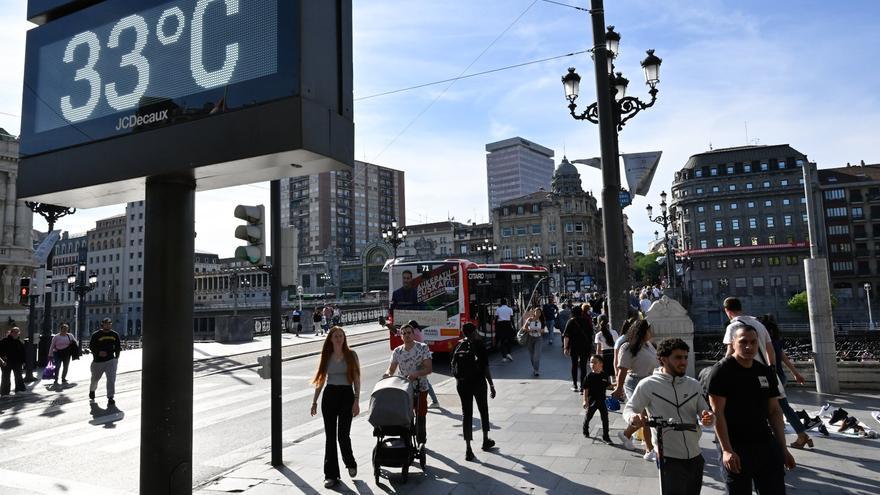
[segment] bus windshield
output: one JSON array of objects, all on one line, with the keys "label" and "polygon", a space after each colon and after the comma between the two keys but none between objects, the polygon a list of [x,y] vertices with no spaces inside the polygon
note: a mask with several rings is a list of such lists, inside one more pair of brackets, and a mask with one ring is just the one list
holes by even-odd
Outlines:
[{"label": "bus windshield", "polygon": [[503,298],[519,314],[528,309],[529,303],[536,304],[547,288],[545,272],[537,271],[502,270],[486,268],[468,270],[470,314],[477,315],[481,313],[494,314],[494,310]]}]

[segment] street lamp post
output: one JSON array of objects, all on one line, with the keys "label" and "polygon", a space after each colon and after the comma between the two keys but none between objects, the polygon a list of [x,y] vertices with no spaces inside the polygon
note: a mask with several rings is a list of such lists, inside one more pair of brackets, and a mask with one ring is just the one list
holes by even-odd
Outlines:
[{"label": "street lamp post", "polygon": [[603,0],[591,0],[591,13],[593,36],[593,53],[597,98],[582,114],[575,114],[580,78],[573,67],[562,79],[571,115],[575,120],[588,120],[599,125],[601,150],[603,187],[602,194],[607,293],[611,324],[615,328],[620,328],[627,311],[626,274],[622,209],[619,203],[620,181],[618,141],[618,133],[628,120],[644,109],[651,107],[656,99],[661,59],[655,56],[653,50],[648,50],[648,56],[641,62],[651,98],[647,104],[637,98],[625,95],[628,80],[618,73],[615,77],[613,59],[618,55],[620,36],[610,25],[605,32],[604,8]]},{"label": "street lamp post", "polygon": [[870,300],[872,287],[870,283],[865,283],[863,287],[866,293],[869,321],[869,329],[874,330],[874,324],[872,315],[871,298]]},{"label": "street lamp post", "polygon": [[81,343],[82,334],[85,327],[84,323],[85,315],[85,295],[96,287],[97,279],[97,274],[93,272],[86,276],[86,265],[82,263],[78,267],[77,273],[71,273],[67,278],[67,282],[70,288],[76,294],[75,309],[75,339]]},{"label": "street lamp post", "polygon": [[656,217],[652,217],[653,208],[649,203],[646,208],[649,220],[662,226],[664,234],[664,241],[666,262],[667,278],[671,288],[675,290],[676,286],[675,255],[675,251],[669,236],[670,232],[670,224],[674,227],[679,218],[677,210],[668,207],[666,201],[667,195],[664,190],[660,195],[661,197],[661,215]]},{"label": "street lamp post", "polygon": [[[45,365],[48,360],[48,351],[50,343],[52,320],[51,312],[52,300],[52,294],[51,287],[45,292],[44,303],[44,313],[41,328],[38,362],[41,365]],[[27,207],[44,218],[48,225],[48,233],[51,234],[58,219],[71,214],[75,213],[76,209],[62,206],[26,201],[25,203]],[[49,250],[45,266],[46,278],[47,285],[51,285],[53,266],[54,248]],[[33,336],[29,333],[29,340],[33,346]]]},{"label": "street lamp post", "polygon": [[551,270],[555,273],[556,277],[557,290],[561,291],[562,287],[562,276],[560,275],[564,270],[567,265],[560,259],[550,265]]},{"label": "street lamp post", "polygon": [[484,239],[483,243],[477,246],[475,250],[479,253],[484,253],[486,257],[486,263],[488,264],[490,260],[493,256],[498,247],[494,243],[490,243],[489,239]]},{"label": "street lamp post", "polygon": [[393,250],[393,258],[397,260],[397,250],[400,245],[403,244],[408,233],[405,227],[398,226],[397,220],[393,219],[390,226],[388,227],[386,231],[382,232],[382,237],[384,241],[392,246]]},{"label": "street lamp post", "polygon": [[536,254],[534,250],[535,249],[531,249],[530,254],[525,256],[524,259],[528,262],[534,265],[537,265],[542,260],[542,256],[540,254]]}]

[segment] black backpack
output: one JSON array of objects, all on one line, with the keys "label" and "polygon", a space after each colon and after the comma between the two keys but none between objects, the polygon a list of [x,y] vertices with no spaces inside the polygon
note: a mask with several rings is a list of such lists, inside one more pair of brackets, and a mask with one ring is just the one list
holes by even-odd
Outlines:
[{"label": "black backpack", "polygon": [[456,346],[453,352],[451,362],[452,375],[459,380],[470,380],[478,377],[480,370],[478,364],[478,359],[471,346],[471,342],[465,339],[459,342]]}]

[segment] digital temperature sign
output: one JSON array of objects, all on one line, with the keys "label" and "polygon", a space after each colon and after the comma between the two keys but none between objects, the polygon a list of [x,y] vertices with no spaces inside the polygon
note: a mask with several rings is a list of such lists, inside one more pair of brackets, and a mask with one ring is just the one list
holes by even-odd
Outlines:
[{"label": "digital temperature sign", "polygon": [[[31,10],[44,9],[32,17],[48,22],[29,31],[27,41],[21,139],[23,197],[41,197],[43,201],[84,207],[119,201],[148,176],[193,168],[199,189],[227,186],[332,169],[353,162],[351,99],[351,0],[150,0],[60,1],[32,0]],[[110,193],[95,190],[95,186],[117,183],[123,189]],[[51,171],[61,171],[65,183],[51,184]]]}]

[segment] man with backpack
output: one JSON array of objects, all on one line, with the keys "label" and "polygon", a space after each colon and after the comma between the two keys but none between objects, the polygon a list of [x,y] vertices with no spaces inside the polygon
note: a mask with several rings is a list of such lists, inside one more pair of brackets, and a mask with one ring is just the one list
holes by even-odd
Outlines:
[{"label": "man with backpack", "polygon": [[456,380],[456,388],[461,401],[463,434],[466,444],[466,460],[472,462],[475,458],[471,446],[473,434],[473,402],[476,401],[480,416],[483,435],[482,450],[489,451],[495,446],[495,442],[488,437],[490,427],[488,411],[487,388],[488,383],[489,397],[494,399],[496,394],[488,363],[488,354],[476,330],[476,326],[472,323],[465,323],[462,327],[464,338],[457,345],[453,352],[451,360],[452,373]]}]

